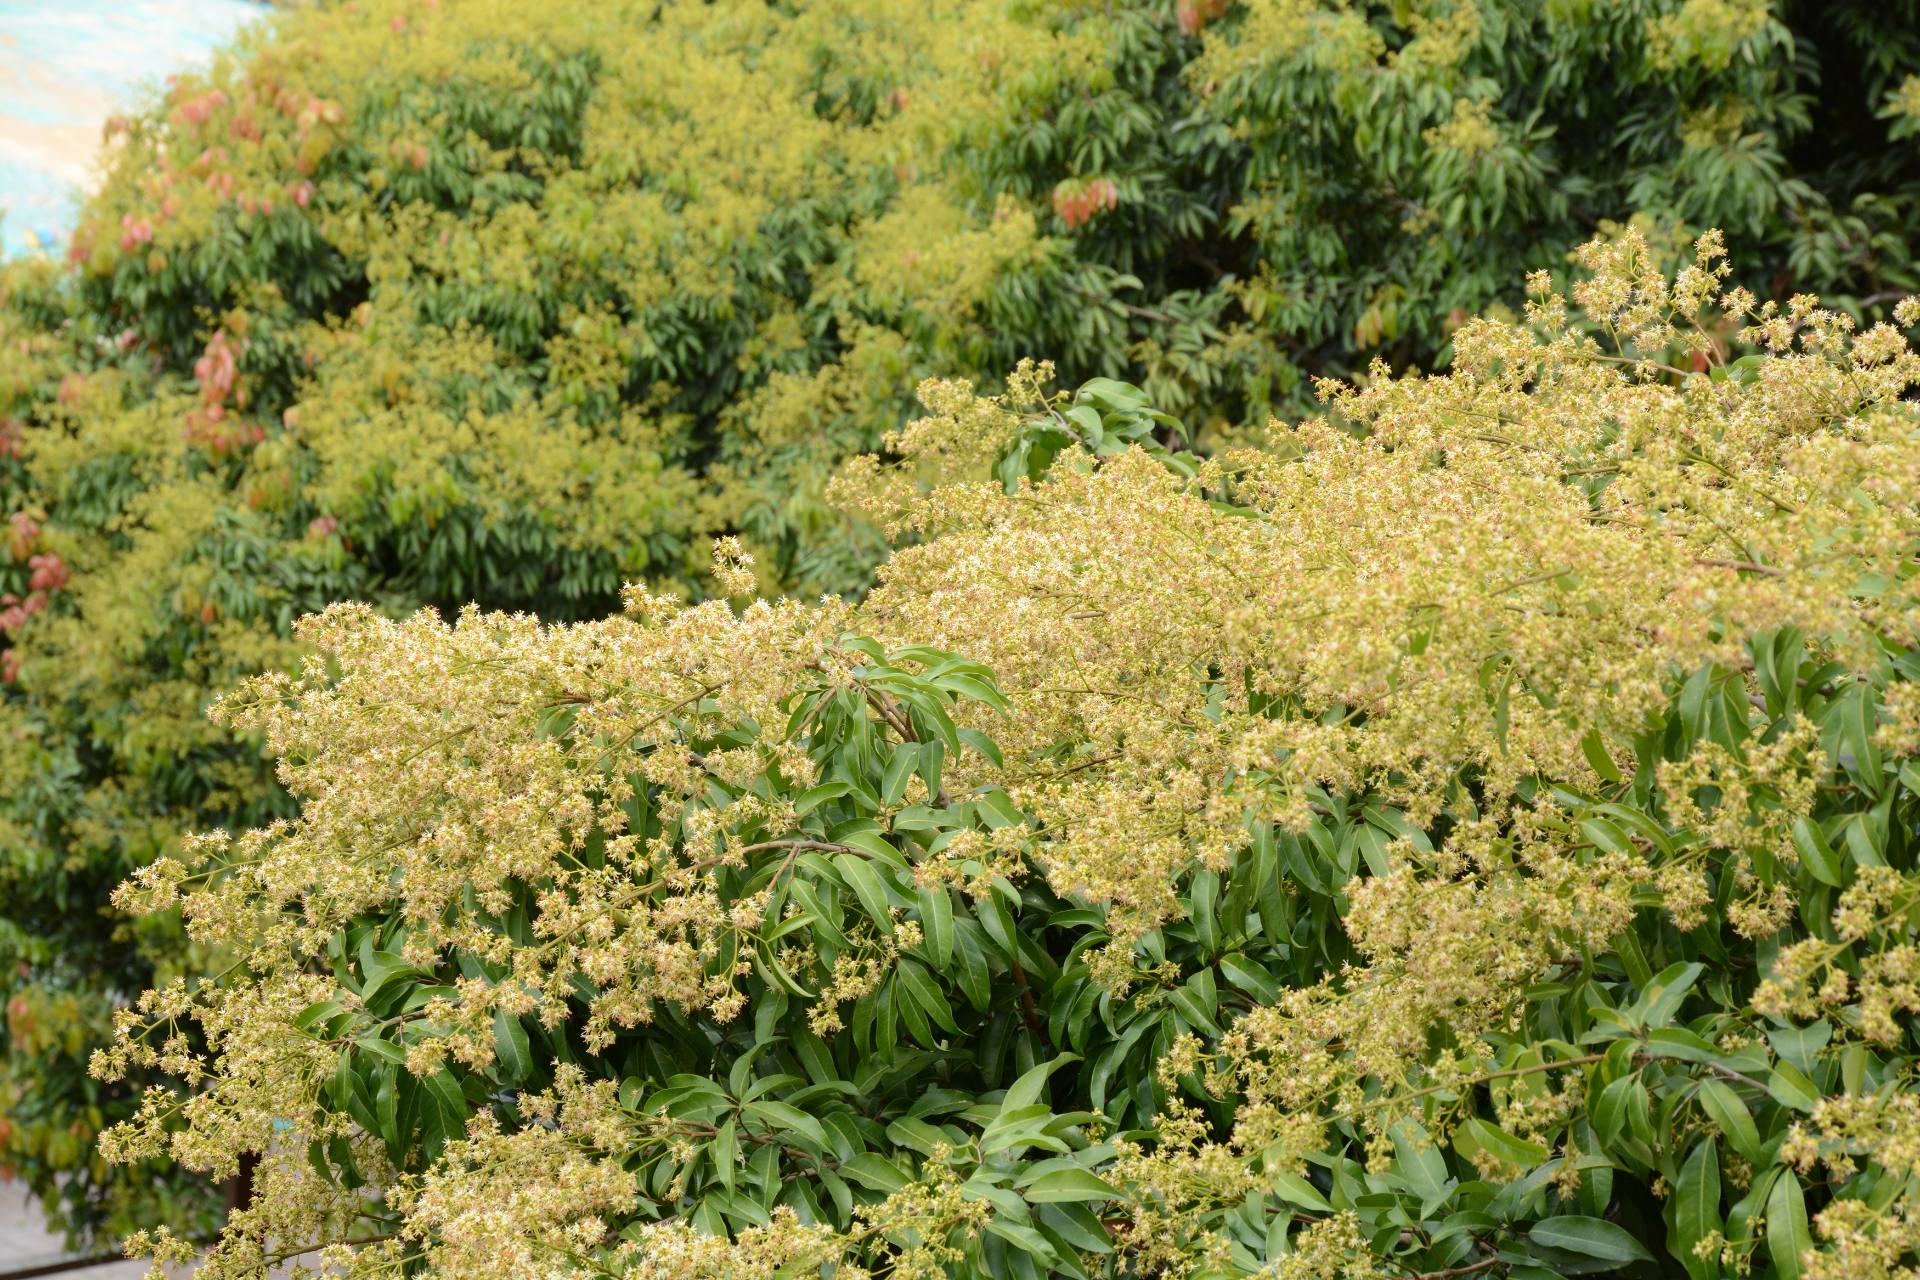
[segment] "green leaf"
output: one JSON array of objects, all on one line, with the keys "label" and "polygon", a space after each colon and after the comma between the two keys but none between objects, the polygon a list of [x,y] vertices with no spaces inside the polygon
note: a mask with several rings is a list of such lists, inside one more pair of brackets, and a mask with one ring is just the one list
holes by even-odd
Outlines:
[{"label": "green leaf", "polygon": [[1801,1255],[1812,1246],[1803,1192],[1798,1180],[1791,1170],[1783,1170],[1775,1182],[1767,1200],[1765,1231],[1769,1253],[1780,1280],[1798,1280],[1803,1273]]},{"label": "green leaf", "polygon": [[958,1035],[960,1031],[945,997],[925,968],[917,962],[903,957],[899,962],[896,971],[897,978],[911,999],[940,1027],[951,1034]]},{"label": "green leaf", "polygon": [[1004,790],[995,787],[981,790],[973,798],[983,824],[992,829],[1023,824],[1025,816]]},{"label": "green leaf", "polygon": [[1871,791],[1877,793],[1882,777],[1882,761],[1874,736],[1876,713],[1869,686],[1858,682],[1839,699],[1841,705],[1838,709],[1843,716],[1841,738],[1854,758],[1854,769]]},{"label": "green leaf", "polygon": [[1264,970],[1237,953],[1221,957],[1219,968],[1230,984],[1252,996],[1263,1004],[1271,1004],[1279,999],[1281,992],[1280,984]]},{"label": "green leaf", "polygon": [[1597,1098],[1590,1103],[1589,1114],[1595,1134],[1603,1146],[1611,1146],[1617,1141],[1628,1122],[1632,1094],[1637,1090],[1644,1099],[1645,1088],[1636,1072],[1614,1078],[1600,1092]]},{"label": "green leaf", "polygon": [[980,702],[1004,713],[1011,708],[998,688],[988,681],[960,674],[950,674],[938,677],[932,681],[935,686],[970,700]]},{"label": "green leaf", "polygon": [[995,1215],[987,1221],[987,1230],[1014,1245],[1019,1251],[1041,1267],[1050,1268],[1058,1261],[1057,1252],[1039,1231],[1030,1225],[1013,1221],[1003,1215]]},{"label": "green leaf", "polygon": [[918,889],[917,906],[927,954],[937,969],[945,969],[952,960],[954,941],[953,909],[949,891],[943,886]]},{"label": "green leaf", "polygon": [[1824,1019],[1799,1027],[1774,1027],[1767,1030],[1768,1041],[1779,1056],[1795,1065],[1803,1072],[1814,1070],[1814,1057],[1830,1042],[1833,1028],[1830,1022]]},{"label": "green leaf", "polygon": [[1049,1077],[1055,1072],[1079,1059],[1079,1055],[1068,1053],[1037,1065],[1022,1074],[1007,1091],[998,1107],[998,1114],[1002,1116],[1037,1103]]},{"label": "green leaf", "polygon": [[328,999],[308,1005],[294,1020],[293,1024],[296,1029],[303,1031],[309,1031],[329,1020],[343,1008],[336,999]]},{"label": "green leaf", "polygon": [[1119,1199],[1119,1191],[1086,1169],[1055,1169],[1019,1188],[1024,1198],[1033,1203],[1047,1203],[1069,1201],[1090,1201]]},{"label": "green leaf", "polygon": [[958,736],[961,742],[970,747],[985,758],[997,768],[1003,767],[1004,761],[1000,748],[992,738],[976,729],[963,727],[958,730]]},{"label": "green leaf", "polygon": [[1071,1248],[1104,1255],[1113,1252],[1112,1241],[1102,1220],[1095,1212],[1075,1203],[1055,1203],[1042,1205],[1038,1215],[1048,1230]]},{"label": "green leaf", "polygon": [[322,1180],[328,1183],[336,1183],[333,1167],[328,1163],[325,1151],[325,1144],[316,1139],[308,1142],[307,1153],[309,1165]]},{"label": "green leaf", "polygon": [[1710,1138],[1696,1144],[1683,1165],[1671,1202],[1673,1219],[1669,1240],[1669,1250],[1696,1280],[1714,1280],[1720,1269],[1717,1259],[1703,1259],[1695,1256],[1693,1249],[1698,1242],[1722,1230],[1723,1222],[1720,1211],[1721,1182],[1716,1145]]},{"label": "green leaf", "polygon": [[370,1005],[374,1003],[388,984],[400,978],[421,972],[396,953],[374,949],[369,942],[363,944],[359,954],[364,982],[359,993],[363,1003]]},{"label": "green leaf", "polygon": [[985,930],[972,920],[963,921],[965,927],[955,927],[955,956],[958,961],[957,972],[952,975],[960,989],[975,1009],[984,1012],[990,1007],[993,994],[986,948],[982,940]]},{"label": "green leaf", "polygon": [[378,1122],[374,1112],[374,1098],[370,1089],[368,1069],[374,1067],[372,1060],[356,1054],[350,1049],[343,1049],[338,1058],[335,1072],[330,1083],[330,1093],[336,1108],[345,1111],[364,1129],[373,1130]]},{"label": "green leaf", "polygon": [[841,780],[836,780],[818,785],[802,793],[794,802],[794,810],[797,815],[805,815],[829,800],[846,796],[852,789],[851,783]]},{"label": "green leaf", "polygon": [[357,1049],[385,1063],[404,1066],[407,1058],[406,1050],[401,1046],[390,1041],[375,1036],[353,1042]]},{"label": "green leaf", "polygon": [[835,868],[853,891],[869,917],[885,934],[892,935],[894,928],[887,893],[878,873],[865,858],[858,854],[836,854],[833,860]]},{"label": "green leaf", "polygon": [[797,1135],[817,1151],[825,1152],[831,1149],[831,1144],[819,1121],[812,1116],[789,1104],[771,1099],[763,1099],[748,1104],[742,1109],[743,1113],[759,1121],[776,1134]]},{"label": "green leaf", "polygon": [[1718,1063],[1726,1056],[1699,1035],[1681,1028],[1667,1027],[1652,1031],[1647,1038],[1647,1052],[1653,1056],[1705,1063]]},{"label": "green leaf", "polygon": [[729,1116],[716,1132],[711,1149],[711,1160],[719,1181],[730,1192],[734,1190],[738,1173],[738,1153],[737,1126],[735,1117]]},{"label": "green leaf", "polygon": [[1387,838],[1374,826],[1362,824],[1353,828],[1353,839],[1370,872],[1375,876],[1384,877],[1393,870],[1387,852]]},{"label": "green leaf", "polygon": [[1212,956],[1218,952],[1220,943],[1220,931],[1216,908],[1218,902],[1220,883],[1219,874],[1204,868],[1193,873],[1189,895],[1189,914],[1205,956]]},{"label": "green leaf", "polygon": [[1876,826],[1867,814],[1854,814],[1848,819],[1845,829],[1845,843],[1854,863],[1862,867],[1878,867],[1887,865],[1884,847],[1884,829]]},{"label": "green leaf", "polygon": [[918,763],[918,753],[913,744],[902,743],[894,746],[882,780],[881,799],[888,806],[896,805],[903,796]]},{"label": "green leaf", "polygon": [[1815,879],[1830,886],[1839,887],[1843,884],[1840,862],[1817,823],[1807,816],[1796,820],[1792,828],[1793,841],[1801,863]]},{"label": "green leaf", "polygon": [[1597,730],[1590,730],[1581,740],[1582,751],[1589,764],[1604,781],[1617,784],[1624,780],[1621,772],[1606,750],[1604,742]]},{"label": "green leaf", "polygon": [[391,1160],[400,1163],[418,1115],[422,1091],[411,1074],[397,1068],[382,1073],[375,1103],[377,1126],[375,1133],[382,1141]]},{"label": "green leaf", "polygon": [[877,1153],[865,1152],[840,1165],[839,1172],[848,1178],[871,1190],[889,1194],[900,1190],[909,1185],[911,1180],[894,1165]]},{"label": "green leaf", "polygon": [[955,1144],[952,1135],[920,1119],[909,1116],[895,1121],[886,1127],[886,1138],[897,1145],[927,1155],[942,1146],[951,1146]]},{"label": "green leaf", "polygon": [[906,865],[899,851],[877,831],[870,829],[843,832],[835,836],[836,841],[869,855],[881,863],[901,867]]},{"label": "green leaf", "polygon": [[423,1153],[429,1162],[438,1158],[446,1143],[464,1138],[468,1109],[464,1094],[458,1081],[449,1069],[444,1068],[421,1079],[421,1119],[424,1139]]},{"label": "green leaf", "polygon": [[1625,856],[1632,856],[1635,848],[1624,831],[1612,822],[1600,817],[1590,817],[1580,821],[1578,825],[1582,835],[1597,848],[1604,852]]},{"label": "green leaf", "polygon": [[1700,963],[1677,963],[1662,971],[1647,983],[1631,1014],[1641,1025],[1658,1028],[1670,1023],[1703,970]]},{"label": "green leaf", "polygon": [[1045,1103],[1033,1103],[1011,1111],[1002,1110],[982,1132],[979,1141],[981,1154],[990,1156],[998,1152],[1026,1146],[1037,1146],[1063,1154],[1068,1148],[1047,1132],[1053,1114]]},{"label": "green leaf", "polygon": [[1796,1111],[1811,1112],[1820,1100],[1819,1090],[1808,1077],[1790,1062],[1782,1059],[1774,1063],[1768,1082],[1768,1093],[1783,1106]]},{"label": "green leaf", "polygon": [[1563,1215],[1545,1219],[1534,1224],[1528,1236],[1535,1243],[1548,1247],[1616,1263],[1653,1260],[1653,1255],[1625,1229],[1607,1220],[1577,1215]]},{"label": "green leaf", "polygon": [[1644,990],[1652,981],[1652,971],[1636,936],[1631,930],[1627,930],[1613,940],[1613,946],[1636,989]]},{"label": "green leaf", "polygon": [[1287,1202],[1312,1212],[1329,1214],[1334,1212],[1334,1206],[1302,1176],[1282,1170],[1270,1170],[1265,1176],[1274,1193]]},{"label": "green leaf", "polygon": [[518,1084],[530,1078],[534,1070],[534,1066],[528,1034],[519,1018],[508,1014],[505,1010],[496,1010],[494,1018],[494,1039],[500,1079],[509,1084]]},{"label": "green leaf", "polygon": [[1456,1134],[1456,1146],[1463,1140],[1472,1146],[1508,1163],[1529,1169],[1546,1160],[1550,1153],[1548,1148],[1537,1143],[1516,1137],[1478,1117],[1471,1117]]},{"label": "green leaf", "polygon": [[1704,1079],[1698,1085],[1698,1095],[1704,1109],[1735,1150],[1753,1165],[1761,1162],[1761,1145],[1757,1127],[1748,1109],[1729,1085],[1714,1079]]},{"label": "green leaf", "polygon": [[1390,1131],[1396,1154],[1395,1166],[1425,1202],[1433,1202],[1444,1193],[1449,1181],[1446,1162],[1440,1150],[1434,1146],[1426,1129],[1415,1120],[1405,1120],[1395,1125]]},{"label": "green leaf", "polygon": [[1205,1032],[1210,1036],[1217,1037],[1224,1033],[1216,1022],[1211,1004],[1191,982],[1172,991],[1169,1002],[1187,1025]]}]

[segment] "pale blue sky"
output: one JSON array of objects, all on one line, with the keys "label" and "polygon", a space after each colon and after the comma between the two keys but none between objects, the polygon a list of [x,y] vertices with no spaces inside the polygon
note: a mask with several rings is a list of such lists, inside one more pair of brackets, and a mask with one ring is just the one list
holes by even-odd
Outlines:
[{"label": "pale blue sky", "polygon": [[168,73],[206,61],[213,49],[263,10],[247,0],[0,0],[0,256],[32,251],[45,238],[62,245],[72,219],[77,190],[89,180],[101,126],[108,115],[138,98],[143,88],[160,84]]}]

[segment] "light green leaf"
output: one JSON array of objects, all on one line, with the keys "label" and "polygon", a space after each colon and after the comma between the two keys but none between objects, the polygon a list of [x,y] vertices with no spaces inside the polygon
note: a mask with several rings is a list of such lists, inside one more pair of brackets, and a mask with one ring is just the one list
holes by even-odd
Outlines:
[{"label": "light green leaf", "polygon": [[730,1192],[734,1190],[737,1176],[738,1150],[736,1119],[730,1115],[719,1128],[712,1144],[711,1159],[720,1182]]},{"label": "light green leaf", "polygon": [[1597,730],[1590,730],[1581,740],[1582,751],[1589,764],[1604,781],[1617,784],[1624,780],[1621,772],[1607,751],[1604,742]]},{"label": "light green leaf", "polygon": [[1038,1102],[1047,1080],[1055,1072],[1080,1059],[1078,1054],[1067,1053],[1043,1063],[1038,1064],[1020,1076],[1008,1090],[999,1105],[999,1115],[1004,1116],[1019,1109],[1031,1106]]},{"label": "light green leaf", "polygon": [[1670,1023],[1705,967],[1697,963],[1675,963],[1657,975],[1647,984],[1633,1009],[1633,1015],[1641,1025],[1658,1028]]},{"label": "light green leaf", "polygon": [[397,1065],[404,1065],[408,1055],[403,1047],[393,1042],[375,1036],[353,1042],[356,1048],[385,1063]]},{"label": "light green leaf", "polygon": [[1806,816],[1796,820],[1792,828],[1793,842],[1802,864],[1817,881],[1839,888],[1843,883],[1840,862],[1817,823]]},{"label": "light green leaf", "polygon": [[1021,1193],[1028,1201],[1035,1203],[1106,1200],[1119,1198],[1119,1191],[1093,1173],[1079,1169],[1057,1169],[1042,1175],[1031,1183],[1020,1187]]},{"label": "light green leaf", "polygon": [[1265,1175],[1274,1193],[1289,1203],[1316,1213],[1333,1213],[1335,1208],[1305,1178],[1293,1173],[1281,1170],[1271,1170]]}]

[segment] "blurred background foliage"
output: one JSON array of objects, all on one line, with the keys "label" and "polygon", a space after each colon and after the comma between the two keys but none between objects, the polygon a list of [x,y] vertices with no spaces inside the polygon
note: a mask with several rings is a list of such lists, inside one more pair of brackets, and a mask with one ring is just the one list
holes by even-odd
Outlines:
[{"label": "blurred background foliage", "polygon": [[1920,193],[1920,4],[1912,0],[1096,0],[1038,3],[547,0],[537,16],[506,0],[361,0],[288,10],[114,126],[108,171],[65,264],[15,263],[0,278],[0,491],[9,549],[0,566],[0,769],[0,993],[5,999],[0,1164],[25,1176],[75,1236],[118,1234],[137,1221],[208,1225],[212,1194],[96,1163],[91,1135],[127,1103],[80,1069],[114,1002],[194,962],[165,923],[133,925],[103,908],[108,888],[195,828],[254,824],[285,810],[266,762],[205,723],[206,699],[250,671],[299,661],[289,622],[332,599],[367,598],[394,612],[473,601],[559,620],[611,612],[623,578],[700,593],[709,535],[737,532],[756,551],[767,592],[860,591],[883,543],[822,500],[831,469],[910,415],[914,384],[933,373],[992,381],[1029,353],[1052,357],[1064,381],[1125,377],[1212,445],[1300,402],[1305,375],[1444,363],[1453,326],[1510,300],[1524,268],[1557,266],[1594,229],[1630,219],[1675,253],[1713,224],[1764,295],[1808,290],[1867,314],[1917,286],[1910,227]]}]

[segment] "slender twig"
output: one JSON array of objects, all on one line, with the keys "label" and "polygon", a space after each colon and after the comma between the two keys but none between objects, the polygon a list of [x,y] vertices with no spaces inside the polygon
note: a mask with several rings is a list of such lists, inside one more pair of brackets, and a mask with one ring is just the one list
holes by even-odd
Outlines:
[{"label": "slender twig", "polygon": [[1027,978],[1016,954],[1010,957],[1011,972],[1020,991],[1020,1002],[1024,1021],[1029,1031],[1044,1042],[1050,1043],[1045,1027],[1039,1017],[1036,1002]]},{"label": "slender twig", "polygon": [[1413,1273],[1413,1280],[1452,1280],[1452,1278],[1470,1275],[1490,1270],[1496,1266],[1501,1265],[1501,1260],[1498,1256],[1488,1258],[1476,1263],[1457,1266],[1433,1271]]},{"label": "slender twig", "polygon": [[[827,852],[842,852],[860,854],[861,850],[845,844],[807,839],[783,839],[762,842],[744,847],[734,852],[739,856],[772,849],[789,849],[799,851],[811,850]],[[719,861],[725,855],[709,861]]]},{"label": "slender twig", "polygon": [[1785,576],[1785,571],[1779,568],[1749,560],[1742,560],[1696,557],[1694,562],[1700,566],[1722,568],[1745,572],[1751,572],[1771,576]]}]

